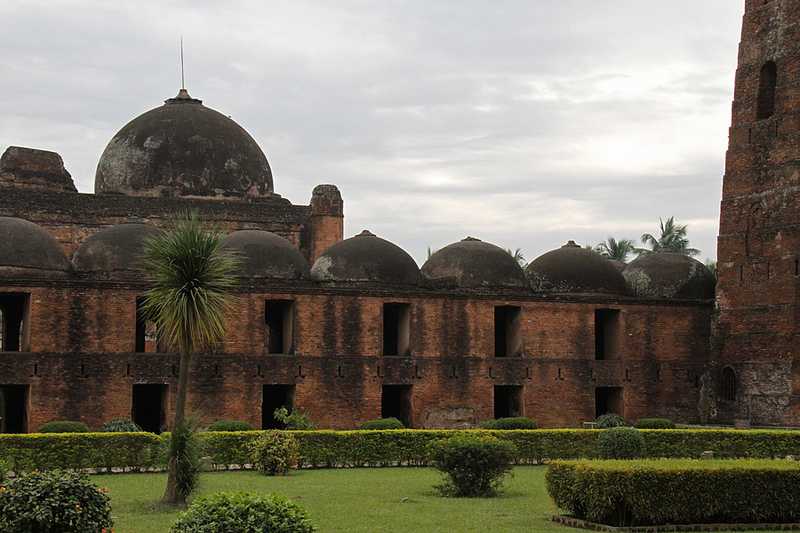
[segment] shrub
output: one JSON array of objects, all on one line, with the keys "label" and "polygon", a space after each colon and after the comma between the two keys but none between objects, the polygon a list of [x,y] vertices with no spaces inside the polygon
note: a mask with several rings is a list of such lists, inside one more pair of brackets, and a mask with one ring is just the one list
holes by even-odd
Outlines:
[{"label": "shrub", "polygon": [[636,421],[635,427],[639,429],[675,429],[675,425],[670,419],[662,418],[643,418]]},{"label": "shrub", "polygon": [[490,435],[480,435],[464,433],[433,443],[431,452],[434,467],[446,476],[445,482],[437,487],[442,494],[458,496],[493,496],[499,488],[505,475],[511,470],[511,464],[516,456],[516,449],[512,443]]},{"label": "shrub", "polygon": [[625,426],[625,422],[624,418],[616,414],[610,413],[599,416],[595,421],[596,428],[603,429],[609,429],[609,428]]},{"label": "shrub", "polygon": [[399,419],[392,417],[388,418],[384,418],[367,421],[360,425],[360,430],[390,430],[405,429],[404,424]]},{"label": "shrub", "polygon": [[74,421],[53,421],[43,424],[39,429],[39,433],[85,433],[90,431],[87,425],[82,422]]},{"label": "shrub", "polygon": [[104,424],[101,429],[102,432],[140,432],[143,430],[135,423],[128,419],[121,418],[119,419],[114,419]]},{"label": "shrub", "polygon": [[293,409],[291,413],[284,407],[280,407],[274,411],[273,415],[276,420],[282,423],[287,430],[314,430],[315,426],[310,420],[307,415],[299,411]]},{"label": "shrub", "polygon": [[175,427],[169,436],[169,457],[176,462],[176,489],[184,501],[194,491],[198,483],[201,463],[200,458],[200,447],[193,421],[184,421]]},{"label": "shrub", "polygon": [[214,422],[208,426],[207,431],[231,432],[234,431],[249,431],[253,430],[252,426],[248,423],[244,421],[228,420],[220,420]]},{"label": "shrub", "polygon": [[266,475],[286,475],[290,469],[297,467],[299,459],[299,449],[297,441],[292,434],[275,431],[267,431],[251,444],[251,461],[255,468]]},{"label": "shrub", "polygon": [[546,477],[548,491],[559,508],[579,518],[616,526],[722,523],[793,523],[800,520],[800,463],[779,460],[639,460],[635,461],[556,461],[550,464]]},{"label": "shrub", "polygon": [[634,428],[620,427],[617,427],[602,431],[597,440],[597,455],[602,458],[607,459],[631,459],[643,457],[645,448],[645,441],[640,431]]},{"label": "shrub", "polygon": [[511,417],[492,420],[488,420],[481,423],[481,428],[495,430],[531,430],[537,428],[537,423],[532,419],[525,417]]},{"label": "shrub", "polygon": [[0,533],[99,533],[113,526],[109,497],[88,480],[85,475],[67,471],[53,471],[22,474],[6,483],[0,493]]},{"label": "shrub", "polygon": [[280,495],[264,495],[242,492],[220,493],[195,499],[186,512],[182,513],[171,529],[171,533],[212,533],[225,532],[248,533],[312,533],[316,530],[303,508]]}]

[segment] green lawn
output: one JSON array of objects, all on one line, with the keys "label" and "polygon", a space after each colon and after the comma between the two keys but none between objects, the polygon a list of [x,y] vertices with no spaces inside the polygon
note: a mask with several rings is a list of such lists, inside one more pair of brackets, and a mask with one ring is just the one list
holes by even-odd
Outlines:
[{"label": "green lawn", "polygon": [[[306,470],[294,472],[288,477],[268,477],[252,472],[204,473],[201,478],[198,494],[243,490],[268,493],[275,492],[286,495],[306,508],[321,532],[393,532],[489,532],[546,532],[573,533],[577,531],[550,522],[548,518],[555,510],[546,492],[544,481],[546,467],[516,467],[502,496],[489,499],[469,499],[443,498],[436,495],[431,488],[440,480],[439,474],[431,469],[410,468]],[[166,478],[165,474],[94,475],[95,483],[110,490],[115,524],[114,533],[143,533],[168,532],[178,512],[158,506],[157,502],[163,491]]]}]

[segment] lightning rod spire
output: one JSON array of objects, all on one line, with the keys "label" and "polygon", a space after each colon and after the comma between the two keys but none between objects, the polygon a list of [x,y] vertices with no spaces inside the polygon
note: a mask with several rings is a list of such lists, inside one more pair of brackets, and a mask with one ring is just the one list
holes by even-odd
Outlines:
[{"label": "lightning rod spire", "polygon": [[180,39],[180,50],[181,72],[181,89],[185,89],[184,72],[184,61],[183,42],[183,38],[181,34]]}]

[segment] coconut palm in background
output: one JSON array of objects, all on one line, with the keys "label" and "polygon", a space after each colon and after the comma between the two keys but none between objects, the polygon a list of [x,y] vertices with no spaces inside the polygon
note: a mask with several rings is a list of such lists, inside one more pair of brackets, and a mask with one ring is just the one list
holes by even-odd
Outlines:
[{"label": "coconut palm in background", "polygon": [[511,249],[506,249],[506,251],[523,269],[526,265],[526,260],[524,255],[521,249],[517,248],[513,253]]},{"label": "coconut palm in background", "polygon": [[190,363],[193,354],[215,347],[223,339],[225,331],[225,315],[231,304],[231,291],[237,282],[234,274],[239,258],[222,248],[222,234],[205,231],[196,213],[179,215],[172,227],[147,240],[144,247],[143,265],[151,286],[145,294],[143,310],[155,324],[160,338],[180,353],[180,367],[173,424],[173,435],[168,464],[168,482],[162,502],[172,504],[183,504],[193,486],[193,482],[180,479],[181,463],[186,453],[175,437],[185,431],[185,407]]},{"label": "coconut palm in background", "polygon": [[649,248],[638,248],[634,251],[638,253],[665,252],[672,252],[692,256],[699,254],[700,251],[689,246],[689,241],[687,237],[687,225],[679,225],[675,223],[674,217],[670,217],[665,221],[660,218],[660,234],[657,238],[650,233],[646,233],[641,236],[641,240],[644,245],[649,246]]},{"label": "coconut palm in background", "polygon": [[633,241],[628,239],[622,239],[618,240],[610,236],[609,236],[606,241],[600,243],[594,247],[594,251],[607,258],[625,263],[629,255],[635,252],[636,249]]}]

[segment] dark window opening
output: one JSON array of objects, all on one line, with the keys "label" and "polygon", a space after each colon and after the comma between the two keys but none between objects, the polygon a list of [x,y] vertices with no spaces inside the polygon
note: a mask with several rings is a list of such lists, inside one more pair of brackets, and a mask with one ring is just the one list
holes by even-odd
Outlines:
[{"label": "dark window opening", "polygon": [[608,360],[617,358],[619,349],[619,311],[608,309],[597,309],[595,312],[595,360]]},{"label": "dark window opening", "polygon": [[722,371],[721,380],[721,396],[723,401],[733,402],[736,401],[737,393],[737,382],[736,375],[733,369],[729,367],[725,367]]},{"label": "dark window opening", "polygon": [[155,323],[147,319],[143,309],[144,302],[144,298],[137,298],[136,305],[136,319],[135,342],[135,352],[140,353],[162,353],[166,351],[160,341]]},{"label": "dark window opening", "polygon": [[401,303],[388,303],[383,305],[383,354],[387,356],[406,356],[410,354],[410,305]]},{"label": "dark window opening", "polygon": [[385,385],[382,387],[381,408],[381,418],[397,418],[408,428],[412,427],[412,385]]},{"label": "dark window opening", "polygon": [[495,331],[495,357],[515,357],[521,355],[522,344],[520,332],[521,314],[521,308],[514,306],[496,306],[494,319]]},{"label": "dark window opening", "polygon": [[26,433],[28,424],[28,399],[29,385],[0,385],[0,433]]},{"label": "dark window opening", "polygon": [[597,387],[595,390],[595,417],[607,414],[616,414],[624,417],[623,392],[623,388],[619,387]]},{"label": "dark window opening", "polygon": [[772,61],[768,61],[761,69],[758,94],[757,107],[757,119],[762,120],[771,117],[775,111],[775,98],[777,78],[777,68],[776,63]]},{"label": "dark window opening", "polygon": [[28,321],[30,302],[29,294],[23,293],[0,293],[0,311],[2,315],[0,322],[2,329],[0,333],[0,351],[12,352],[29,351],[29,334]]},{"label": "dark window opening", "polygon": [[800,259],[795,259],[794,264],[794,275],[796,276],[800,276]]},{"label": "dark window opening", "polygon": [[494,419],[522,416],[522,398],[523,386],[498,385],[494,387]]},{"label": "dark window opening", "polygon": [[160,434],[166,427],[166,403],[167,399],[168,385],[164,384],[134,384],[132,388],[132,411],[131,416],[133,421],[145,431]]},{"label": "dark window opening", "polygon": [[290,300],[275,300],[266,302],[265,311],[266,334],[265,345],[269,354],[290,354],[294,352],[293,330],[294,322],[294,302]]},{"label": "dark window opening", "polygon": [[264,385],[262,393],[262,429],[285,429],[285,425],[281,422],[275,419],[274,411],[284,406],[291,413],[294,403],[295,385]]}]

